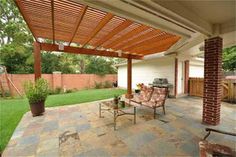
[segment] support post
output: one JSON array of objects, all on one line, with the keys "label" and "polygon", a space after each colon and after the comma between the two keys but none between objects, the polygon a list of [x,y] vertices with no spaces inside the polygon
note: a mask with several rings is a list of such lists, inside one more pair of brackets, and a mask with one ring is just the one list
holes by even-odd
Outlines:
[{"label": "support post", "polygon": [[184,75],[184,83],[185,81],[184,86],[184,93],[187,94],[189,93],[189,60],[186,60],[184,63],[184,70],[185,68]]},{"label": "support post", "polygon": [[38,42],[34,42],[33,46],[34,48],[34,67],[35,81],[40,78],[41,78],[41,58],[40,47],[40,43]]},{"label": "support post", "polygon": [[133,97],[132,92],[132,58],[129,57],[127,61],[128,61],[127,68],[127,91],[126,98],[132,98]]},{"label": "support post", "polygon": [[204,58],[205,56],[204,63],[204,87],[203,106],[203,110],[202,121],[204,124],[213,125],[218,125],[220,122],[220,116],[221,100],[222,88],[221,90],[222,76],[222,42],[223,44],[222,38],[218,37],[214,37],[209,39],[205,40],[205,53]]},{"label": "support post", "polygon": [[178,89],[177,91],[178,87],[178,58],[175,58],[175,74],[173,75],[175,75],[174,79],[175,77],[175,81],[174,94],[176,98],[177,96]]}]

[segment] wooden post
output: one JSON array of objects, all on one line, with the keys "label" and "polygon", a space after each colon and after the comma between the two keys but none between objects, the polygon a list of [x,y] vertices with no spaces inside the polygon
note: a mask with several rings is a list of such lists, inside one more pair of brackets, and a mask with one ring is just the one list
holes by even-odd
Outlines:
[{"label": "wooden post", "polygon": [[184,70],[185,68],[184,73],[184,93],[187,94],[189,93],[189,60],[186,60],[184,63]]},{"label": "wooden post", "polygon": [[33,47],[34,45],[34,66],[35,80],[38,80],[36,79],[41,78],[41,58],[40,47],[40,43],[36,42],[35,41]]},{"label": "wooden post", "polygon": [[127,68],[127,91],[126,98],[132,98],[133,97],[132,92],[132,58],[129,57],[127,61],[128,61]]},{"label": "wooden post", "polygon": [[175,58],[175,83],[174,92],[175,98],[177,96],[178,88],[178,58]]}]

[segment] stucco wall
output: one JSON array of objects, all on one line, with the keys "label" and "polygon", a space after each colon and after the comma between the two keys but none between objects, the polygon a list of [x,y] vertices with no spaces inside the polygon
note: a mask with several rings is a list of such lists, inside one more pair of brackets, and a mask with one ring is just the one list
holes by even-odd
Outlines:
[{"label": "stucco wall", "polygon": [[[172,57],[166,57],[164,58],[160,58],[152,60],[148,60],[137,63],[134,63],[132,67],[132,88],[134,89],[136,88],[136,84],[141,83],[148,85],[148,84],[153,82],[154,78],[167,78],[170,83],[174,84],[174,58]],[[127,65],[123,65],[118,67],[118,86],[123,88],[127,88]]]}]

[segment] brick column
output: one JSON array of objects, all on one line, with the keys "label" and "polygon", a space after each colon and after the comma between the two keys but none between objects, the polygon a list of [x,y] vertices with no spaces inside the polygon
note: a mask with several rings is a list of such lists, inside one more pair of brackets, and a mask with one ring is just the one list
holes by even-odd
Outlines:
[{"label": "brick column", "polygon": [[185,68],[184,73],[184,92],[185,94],[189,93],[189,82],[188,84],[189,80],[189,60],[186,60],[184,63],[184,70]]},{"label": "brick column", "polygon": [[204,87],[203,108],[203,113],[202,122],[205,124],[214,125],[218,125],[220,121],[220,117],[221,97],[221,92],[222,72],[222,38],[218,37],[216,37],[205,40],[205,50],[204,71]]}]

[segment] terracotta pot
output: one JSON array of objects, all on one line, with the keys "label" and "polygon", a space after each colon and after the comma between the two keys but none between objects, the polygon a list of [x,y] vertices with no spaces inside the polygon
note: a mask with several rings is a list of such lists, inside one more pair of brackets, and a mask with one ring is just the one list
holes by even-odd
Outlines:
[{"label": "terracotta pot", "polygon": [[34,104],[30,104],[31,114],[32,112],[33,117],[41,115],[45,112],[45,102],[43,101],[41,102],[39,102]]},{"label": "terracotta pot", "polygon": [[114,98],[114,104],[118,104],[119,103],[119,99]]}]

